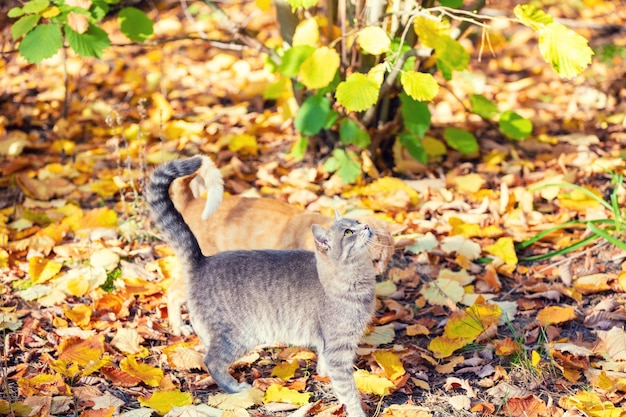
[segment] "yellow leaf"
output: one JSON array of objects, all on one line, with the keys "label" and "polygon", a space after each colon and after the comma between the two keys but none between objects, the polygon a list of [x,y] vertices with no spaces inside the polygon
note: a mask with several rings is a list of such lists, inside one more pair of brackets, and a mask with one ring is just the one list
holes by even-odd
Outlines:
[{"label": "yellow leaf", "polygon": [[203,369],[204,365],[203,360],[203,355],[197,351],[190,345],[186,343],[178,343],[167,347],[162,351],[166,354],[168,362],[174,369],[182,370]]},{"label": "yellow leaf", "polygon": [[439,85],[432,75],[433,74],[413,71],[407,71],[401,74],[400,80],[405,92],[414,99],[420,101],[431,101],[437,96],[439,89]]},{"label": "yellow leaf", "polygon": [[574,282],[574,289],[579,292],[583,294],[590,294],[607,291],[611,289],[609,282],[613,277],[609,274],[603,273],[594,274],[578,277]]},{"label": "yellow leaf", "polygon": [[358,390],[363,393],[370,394],[375,394],[381,396],[389,395],[391,391],[396,386],[389,379],[376,375],[374,375],[365,370],[358,370],[354,372],[355,382]]},{"label": "yellow leaf", "polygon": [[450,236],[458,235],[469,238],[481,235],[481,226],[478,224],[474,224],[466,223],[457,217],[450,217],[448,221],[449,225],[453,227],[449,233]]},{"label": "yellow leaf", "polygon": [[159,414],[163,415],[169,412],[174,407],[190,406],[193,402],[193,398],[191,393],[187,392],[182,392],[177,389],[169,391],[155,391],[150,397],[139,397],[138,400],[141,405],[156,410]]},{"label": "yellow leaf", "polygon": [[434,354],[435,358],[442,359],[451,356],[456,350],[466,346],[473,341],[468,338],[452,338],[444,336],[438,336],[431,340],[427,348]]},{"label": "yellow leaf", "polygon": [[541,325],[546,326],[553,324],[557,324],[562,323],[576,319],[575,308],[570,306],[566,307],[554,306],[548,306],[540,311],[537,315],[537,319]]},{"label": "yellow leaf", "polygon": [[263,404],[264,398],[264,393],[260,390],[256,388],[251,388],[241,392],[233,394],[229,394],[221,393],[209,396],[207,403],[211,406],[223,410],[232,410],[240,408],[246,409],[254,406]]},{"label": "yellow leaf", "polygon": [[[432,417],[432,413],[430,408],[411,404],[393,404],[385,409],[380,417]],[[424,390],[428,392],[428,389]]]},{"label": "yellow leaf", "polygon": [[41,16],[47,19],[49,19],[58,16],[61,12],[58,6],[52,6],[47,8],[41,12]]},{"label": "yellow leaf", "polygon": [[462,313],[457,314],[450,318],[444,328],[444,335],[450,338],[468,338],[474,340],[489,327],[497,323],[502,311],[499,306],[490,304],[482,304],[476,303],[468,308]]},{"label": "yellow leaf", "polygon": [[573,78],[582,72],[591,62],[591,58],[594,53],[588,45],[587,39],[561,24],[552,22],[539,30],[539,49],[541,54],[547,62],[551,64],[554,70],[563,78]]},{"label": "yellow leaf", "polygon": [[80,327],[84,327],[88,325],[90,321],[92,313],[93,312],[91,307],[83,304],[78,304],[71,308],[67,306],[63,306],[65,316],[71,321]]},{"label": "yellow leaf", "polygon": [[337,86],[335,96],[338,102],[349,111],[361,112],[371,107],[377,102],[380,89],[380,86],[376,80],[370,79],[367,75],[359,73],[353,73]]},{"label": "yellow leaf", "polygon": [[[6,268],[8,265],[9,254],[6,250],[0,247],[0,268]],[[6,242],[3,241],[2,238],[5,234],[1,229],[0,231],[0,246],[6,245]]]},{"label": "yellow leaf", "polygon": [[422,145],[424,149],[429,156],[434,157],[443,156],[447,154],[447,148],[444,142],[429,136],[425,136],[422,140]]},{"label": "yellow leaf", "polygon": [[364,197],[371,197],[372,205],[377,201],[384,201],[391,198],[406,200],[409,205],[416,205],[419,201],[419,194],[412,188],[408,186],[405,182],[398,178],[390,177],[382,177],[367,185],[363,186],[354,187],[350,190],[343,193],[341,197],[348,198],[357,196]]},{"label": "yellow leaf", "polygon": [[[57,139],[51,144],[50,149],[52,152],[61,154],[62,152],[66,155],[73,155],[75,152],[75,142],[70,140],[62,139]],[[54,165],[49,167],[49,169],[54,169],[57,167]]]},{"label": "yellow leaf", "polygon": [[512,237],[501,237],[493,244],[485,246],[484,249],[486,252],[498,257],[505,262],[508,266],[515,266],[518,262]]},{"label": "yellow leaf", "polygon": [[405,330],[407,336],[427,335],[431,334],[430,333],[429,329],[425,326],[417,323],[407,326]]},{"label": "yellow leaf", "polygon": [[257,7],[261,10],[265,12],[269,11],[271,7],[271,0],[255,0],[255,3]]},{"label": "yellow leaf", "polygon": [[309,19],[302,20],[297,26],[294,33],[292,43],[293,47],[297,46],[306,45],[317,47],[319,42],[319,35],[320,31],[316,18],[307,18]]},{"label": "yellow leaf", "polygon": [[463,287],[458,282],[448,279],[440,278],[432,282],[425,284],[420,291],[420,295],[421,293],[431,305],[439,305],[444,306],[451,302],[453,303],[457,303],[461,301],[465,293]]},{"label": "yellow leaf", "polygon": [[414,31],[418,36],[421,44],[428,48],[435,48],[440,38],[445,36],[449,37],[450,25],[448,21],[440,21],[433,19],[430,15],[429,17],[423,16],[418,16],[414,21]]},{"label": "yellow leaf", "polygon": [[477,174],[467,174],[469,175],[455,177],[453,180],[457,187],[460,192],[471,193],[475,193],[479,191],[481,187],[486,183],[485,179],[481,175]]},{"label": "yellow leaf", "polygon": [[84,229],[107,228],[113,228],[117,227],[118,218],[117,214],[114,210],[104,207],[85,212],[80,225],[80,228]]},{"label": "yellow leaf", "polygon": [[[559,205],[564,208],[575,210],[584,213],[590,208],[597,208],[601,206],[599,202],[581,191],[577,189],[562,189],[558,195]],[[602,198],[602,195],[599,190],[593,187],[582,187],[600,198]]]},{"label": "yellow leaf", "polygon": [[299,367],[299,364],[297,360],[287,361],[277,364],[271,372],[271,376],[275,376],[286,381],[294,377],[296,372]]},{"label": "yellow leaf", "polygon": [[559,401],[560,406],[566,409],[575,409],[584,412],[586,416],[601,417],[622,417],[624,410],[621,408],[616,408],[612,402],[608,401],[602,401],[598,395],[592,391],[580,391],[575,395],[561,398]]},{"label": "yellow leaf", "polygon": [[128,356],[120,361],[120,369],[132,376],[139,378],[146,384],[153,387],[157,387],[163,378],[164,376],[163,372],[160,368],[155,368],[147,364],[137,363],[134,356]]},{"label": "yellow leaf", "polygon": [[302,82],[307,88],[312,89],[322,88],[327,86],[332,82],[339,67],[340,61],[339,54],[333,49],[324,46],[315,50],[312,55],[307,58],[301,65],[299,75]]},{"label": "yellow leaf", "polygon": [[374,358],[378,364],[385,372],[385,374],[389,380],[394,381],[398,378],[406,373],[406,371],[403,366],[400,360],[396,354],[392,352],[380,350],[373,353]]},{"label": "yellow leaf", "polygon": [[264,402],[266,403],[275,402],[288,403],[296,405],[304,405],[308,403],[312,393],[301,393],[295,390],[288,388],[282,386],[277,384],[272,385],[266,390]]},{"label": "yellow leaf", "polygon": [[384,76],[387,68],[385,64],[381,63],[376,65],[369,70],[367,74],[368,78],[375,81],[379,87],[381,86],[383,81],[384,81]]},{"label": "yellow leaf", "polygon": [[12,401],[10,404],[7,400],[0,399],[0,415],[13,415],[17,417],[27,417],[33,414],[33,409],[31,406],[27,405],[22,402],[16,402]]},{"label": "yellow leaf", "polygon": [[541,363],[541,358],[540,354],[536,351],[532,349],[531,356],[531,363],[532,365],[538,373],[540,376],[541,374],[541,370],[539,367],[540,361]]},{"label": "yellow leaf", "polygon": [[365,52],[374,55],[380,55],[387,52],[391,46],[391,41],[384,29],[376,26],[370,26],[360,30],[357,36],[357,42]]},{"label": "yellow leaf", "polygon": [[48,396],[53,395],[70,395],[70,388],[65,383],[61,375],[57,374],[52,375],[40,373],[31,377],[21,378],[18,379],[19,395],[27,397],[38,395]]},{"label": "yellow leaf", "polygon": [[156,92],[151,95],[153,107],[149,111],[150,115],[150,119],[155,126],[160,126],[167,122],[171,119],[173,113],[173,109],[165,97],[159,92]]},{"label": "yellow leaf", "polygon": [[229,150],[233,152],[238,152],[245,155],[251,155],[256,156],[258,153],[258,144],[256,139],[254,136],[247,134],[238,134],[231,139],[228,145]]},{"label": "yellow leaf", "polygon": [[62,263],[52,260],[47,259],[39,256],[35,256],[29,259],[29,272],[31,280],[35,284],[39,284],[47,282],[58,274],[63,266]]},{"label": "yellow leaf", "polygon": [[57,360],[50,363],[50,368],[59,374],[67,378],[73,379],[80,376],[80,369],[78,364],[65,361],[63,360]]}]

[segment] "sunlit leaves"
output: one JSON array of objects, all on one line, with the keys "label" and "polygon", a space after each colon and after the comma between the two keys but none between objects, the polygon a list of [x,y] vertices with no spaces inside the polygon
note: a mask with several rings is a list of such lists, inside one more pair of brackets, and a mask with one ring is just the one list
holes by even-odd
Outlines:
[{"label": "sunlit leaves", "polygon": [[367,53],[374,55],[381,55],[389,50],[391,42],[385,30],[379,27],[373,26],[369,26],[359,31],[357,37],[357,41],[360,47]]},{"label": "sunlit leaves", "polygon": [[337,101],[349,111],[361,112],[373,106],[377,100],[380,87],[376,81],[369,78],[365,75],[360,73],[353,73],[344,81],[337,86],[337,90],[335,94]]},{"label": "sunlit leaves", "polygon": [[308,45],[298,45],[300,46],[295,46],[287,50],[283,55],[281,63],[278,68],[278,71],[286,77],[296,77],[300,71],[300,67],[305,60],[315,52],[315,47]]},{"label": "sunlit leaves", "polygon": [[11,34],[14,40],[17,40],[24,35],[34,28],[40,20],[41,16],[37,14],[30,14],[22,17],[11,26]]},{"label": "sunlit leaves", "polygon": [[498,239],[495,243],[485,246],[484,249],[486,252],[496,256],[503,261],[508,265],[513,266],[517,265],[518,261],[514,245],[513,239],[510,237],[503,237]]},{"label": "sunlit leaves", "polygon": [[121,370],[134,377],[138,378],[147,385],[154,387],[158,386],[164,375],[162,369],[156,368],[147,364],[137,362],[135,357],[131,355],[121,360],[119,365]]},{"label": "sunlit leaves", "polygon": [[71,321],[77,325],[81,327],[85,327],[89,324],[93,311],[91,307],[84,304],[78,304],[72,307],[64,306],[64,313],[67,318]]},{"label": "sunlit leaves", "polygon": [[540,311],[537,315],[537,320],[544,326],[563,323],[569,321],[576,319],[576,315],[574,307],[548,306]]},{"label": "sunlit leaves", "polygon": [[532,133],[533,127],[532,121],[521,116],[513,111],[509,110],[502,113],[499,119],[499,124],[500,128],[505,135],[512,139],[519,140],[525,139],[527,137]]},{"label": "sunlit leaves", "polygon": [[293,389],[288,388],[277,384],[273,384],[267,389],[265,393],[265,403],[276,402],[288,403],[298,405],[304,405],[308,403],[312,393],[301,393]]},{"label": "sunlit leaves", "polygon": [[221,393],[209,396],[207,403],[211,406],[215,407],[221,410],[225,410],[246,409],[254,406],[263,404],[264,398],[264,393],[255,387],[241,392],[233,394],[227,394]]},{"label": "sunlit leaves", "polygon": [[149,407],[155,410],[160,414],[163,415],[169,412],[173,407],[177,406],[181,407],[193,404],[193,398],[191,393],[187,392],[182,392],[176,388],[175,390],[163,391],[155,391],[150,395],[146,397],[139,397],[138,400],[142,406]]},{"label": "sunlit leaves", "polygon": [[293,360],[291,361],[285,361],[280,363],[275,366],[271,373],[272,376],[275,376],[286,381],[294,377],[296,372],[299,367],[298,360]]},{"label": "sunlit leaves", "polygon": [[44,283],[48,281],[57,275],[60,271],[63,265],[59,262],[53,260],[49,260],[38,256],[34,256],[29,259],[29,273],[31,280],[34,284],[39,284]]},{"label": "sunlit leaves", "polygon": [[406,94],[413,98],[414,100],[423,101],[432,101],[439,91],[439,85],[431,74],[413,71],[403,72],[400,80]]},{"label": "sunlit leaves", "polygon": [[433,353],[436,358],[444,358],[449,356],[456,350],[466,346],[471,343],[488,328],[496,325],[502,312],[500,308],[496,305],[480,303],[476,303],[464,311],[457,314],[450,318],[444,329],[443,335],[432,339],[428,347]]},{"label": "sunlit leaves", "polygon": [[153,35],[153,23],[147,15],[142,11],[133,7],[123,7],[118,14],[118,19],[122,33],[134,42],[142,42],[149,38]]},{"label": "sunlit leaves", "polygon": [[611,401],[603,400],[594,392],[586,390],[581,390],[574,395],[562,398],[559,402],[559,405],[567,409],[572,409],[579,410],[585,413],[586,415],[596,417],[618,417],[624,414],[624,410],[621,408],[617,408]]},{"label": "sunlit leaves", "polygon": [[259,147],[256,137],[252,135],[243,133],[233,136],[229,142],[228,147],[232,152],[237,152],[244,155],[250,155],[257,156]]},{"label": "sunlit leaves", "polygon": [[300,79],[305,86],[310,89],[316,89],[328,86],[334,78],[340,63],[340,58],[338,53],[333,49],[326,47],[322,47],[317,49],[308,57],[302,63],[299,72]]},{"label": "sunlit leaves", "polygon": [[63,45],[63,39],[61,31],[58,26],[51,24],[42,24],[37,26],[25,35],[18,48],[21,55],[29,61],[38,64],[44,59],[52,57]]},{"label": "sunlit leaves", "polygon": [[371,373],[365,370],[358,370],[353,373],[357,388],[361,393],[374,394],[381,396],[389,395],[395,386],[389,379]]},{"label": "sunlit leaves", "polygon": [[383,350],[379,350],[373,353],[374,358],[378,364],[384,370],[385,374],[389,380],[393,381],[400,377],[406,373],[406,371],[400,360],[396,354],[392,352]]},{"label": "sunlit leaves", "polygon": [[551,64],[555,71],[563,78],[572,78],[581,73],[591,62],[591,58],[593,51],[589,48],[587,40],[562,24],[553,22],[552,17],[531,5],[517,5],[514,9],[514,13],[521,23],[530,27],[539,33],[539,49],[541,54],[547,62]]},{"label": "sunlit leaves", "polygon": [[293,35],[292,42],[292,47],[295,47],[303,45],[307,45],[313,47],[317,47],[320,37],[319,26],[315,18],[309,18],[301,21],[297,26]]},{"label": "sunlit leaves", "polygon": [[29,377],[19,378],[17,381],[20,395],[26,396],[41,395],[70,395],[70,389],[64,381],[62,376],[58,374],[51,375],[51,374],[40,373]]}]

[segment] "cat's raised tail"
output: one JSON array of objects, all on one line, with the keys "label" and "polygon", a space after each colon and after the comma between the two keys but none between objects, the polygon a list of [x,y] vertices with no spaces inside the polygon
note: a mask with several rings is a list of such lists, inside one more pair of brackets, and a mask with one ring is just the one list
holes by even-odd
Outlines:
[{"label": "cat's raised tail", "polygon": [[201,216],[202,220],[206,220],[209,216],[215,212],[222,200],[224,189],[223,180],[219,170],[211,158],[203,156],[203,161],[201,166],[199,169],[198,174],[203,180],[206,191],[206,201],[204,209]]},{"label": "cat's raised tail", "polygon": [[[151,175],[146,191],[146,196],[151,212],[151,217],[163,234],[166,240],[176,251],[180,259],[184,259],[192,264],[198,264],[204,257],[197,240],[181,215],[176,209],[170,197],[169,192],[170,185],[176,178],[194,173],[210,158],[204,156],[170,161],[162,164],[155,168]],[[218,192],[219,197],[212,197],[217,207],[221,201],[222,192]],[[224,188],[219,175],[219,183],[216,188]]]}]

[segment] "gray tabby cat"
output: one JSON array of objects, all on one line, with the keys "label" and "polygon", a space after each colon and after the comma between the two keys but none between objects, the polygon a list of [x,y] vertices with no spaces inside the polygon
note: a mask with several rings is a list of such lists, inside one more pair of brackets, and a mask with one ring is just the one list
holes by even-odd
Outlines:
[{"label": "gray tabby cat", "polygon": [[223,252],[207,257],[203,255],[196,239],[171,201],[168,191],[173,179],[198,171],[203,159],[196,157],[162,164],[153,171],[147,190],[147,199],[155,222],[183,264],[188,285],[188,301],[191,324],[206,348],[205,364],[216,383],[228,393],[239,392],[250,387],[249,383],[236,381],[229,373],[229,365],[256,345],[281,343],[315,347],[318,355],[317,374],[329,376],[336,395],[350,417],[365,417],[352,373],[357,345],[373,314],[375,273],[367,245],[373,236],[372,229],[351,219],[339,218],[327,229],[318,225],[312,226],[317,252],[298,250],[264,250]]}]

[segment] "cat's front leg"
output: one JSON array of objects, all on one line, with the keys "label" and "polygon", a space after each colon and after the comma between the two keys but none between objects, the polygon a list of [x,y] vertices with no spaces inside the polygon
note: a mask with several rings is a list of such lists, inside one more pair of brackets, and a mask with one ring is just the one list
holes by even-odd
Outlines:
[{"label": "cat's front leg", "polygon": [[229,373],[229,361],[222,360],[218,355],[212,355],[210,349],[205,356],[204,361],[211,376],[219,387],[227,393],[237,393],[252,388],[252,386],[245,382],[239,382]]},{"label": "cat's front leg", "polygon": [[338,358],[333,358],[338,354],[334,351],[332,356],[324,355],[320,355],[326,358],[327,373],[330,378],[331,384],[337,398],[344,406],[348,417],[367,417],[362,408],[360,398],[352,372],[353,362],[350,355],[341,355],[344,356],[350,356],[350,360]]}]

